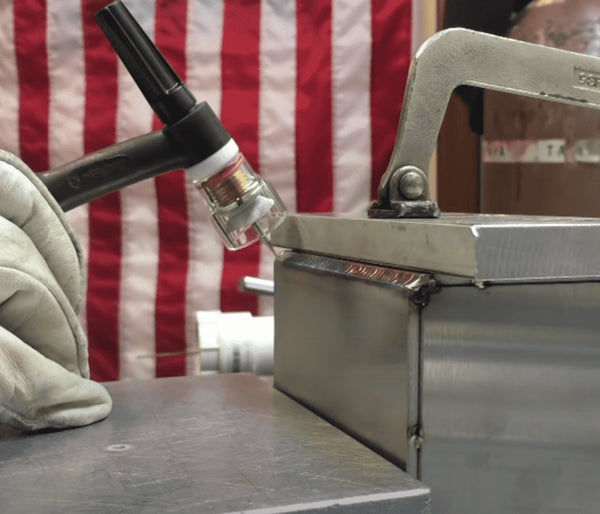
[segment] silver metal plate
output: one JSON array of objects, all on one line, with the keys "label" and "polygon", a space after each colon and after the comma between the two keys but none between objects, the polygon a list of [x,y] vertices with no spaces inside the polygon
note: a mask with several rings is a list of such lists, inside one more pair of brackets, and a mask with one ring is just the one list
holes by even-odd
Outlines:
[{"label": "silver metal plate", "polygon": [[199,512],[203,513],[246,512],[276,513],[283,512],[373,512],[423,514],[430,512],[428,488],[254,376],[242,374],[196,378],[185,377],[140,381],[116,382],[107,384],[115,403],[114,410],[105,421],[81,429],[25,435],[0,427],[0,510],[4,513],[92,513],[103,512],[136,513]]},{"label": "silver metal plate", "polygon": [[277,259],[275,270],[275,334],[276,346],[274,366],[276,387],[285,392],[402,467],[409,470],[417,464],[407,442],[407,431],[417,423],[418,397],[418,308],[410,299],[430,276],[404,271],[357,264],[352,262],[289,252]]},{"label": "silver metal plate", "polygon": [[560,281],[565,280],[600,279],[600,219],[499,215],[476,215],[446,214],[438,219],[424,219],[398,220],[358,218],[345,218],[323,215],[290,215],[272,235],[273,244],[280,247],[397,267],[466,277],[475,283],[498,282]]},{"label": "silver metal plate", "polygon": [[448,287],[431,296],[429,304],[422,312],[422,418],[424,439],[420,479],[431,487],[434,510],[448,514],[483,512],[487,514],[516,513],[596,513],[600,504],[600,483],[597,470],[600,459],[600,358],[598,306],[600,302],[600,283],[562,283],[501,285],[480,289],[473,287]]}]

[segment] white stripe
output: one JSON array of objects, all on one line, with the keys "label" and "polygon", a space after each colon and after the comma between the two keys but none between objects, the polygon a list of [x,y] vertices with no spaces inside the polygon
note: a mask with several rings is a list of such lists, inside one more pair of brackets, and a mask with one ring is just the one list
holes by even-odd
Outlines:
[{"label": "white stripe", "polygon": [[334,191],[333,205],[335,212],[354,214],[365,212],[370,198],[371,156],[370,115],[370,79],[371,17],[370,2],[366,0],[334,0],[332,6],[332,73],[333,95],[333,145]]},{"label": "white stripe", "polygon": [[[47,35],[49,84],[50,93],[49,114],[49,161],[51,169],[80,157],[84,154],[84,136],[85,78],[84,53],[80,5],[67,0],[48,0],[47,6],[48,12]],[[80,241],[86,264],[88,253],[89,236],[88,215],[88,208],[87,204],[68,212],[67,216],[73,227]],[[85,329],[86,307],[84,302],[80,316]]]},{"label": "white stripe", "polygon": [[55,167],[82,156],[84,152],[84,139],[83,134],[85,102],[85,74],[80,5],[75,6],[71,0],[48,0],[48,26],[47,37],[49,82],[50,86],[49,133],[50,167]]},{"label": "white stripe", "polygon": [[[195,312],[202,310],[218,310],[220,305],[220,289],[223,264],[223,246],[212,226],[205,203],[200,194],[188,179],[189,252],[190,256],[187,283],[186,328],[188,351],[195,352],[198,343]],[[221,2],[212,3],[193,1],[188,4],[188,13],[186,43],[186,84],[199,101],[206,100],[218,117],[220,113],[221,101],[221,58],[223,15],[223,6]],[[199,370],[199,355],[190,353],[187,357],[187,374],[197,374]]]},{"label": "white stripe", "polygon": [[[261,9],[259,114],[259,162],[260,172],[277,190],[288,210],[296,211],[295,172],[295,124],[296,84],[296,19],[295,2],[283,2],[275,0],[263,0]],[[273,275],[273,255],[267,248],[262,247],[259,271],[261,277],[271,279]],[[259,300],[260,314],[269,315],[273,310],[272,297],[261,296]]]},{"label": "white stripe", "polygon": [[13,2],[1,2],[0,7],[0,53],[1,57],[0,62],[0,111],[2,115],[2,125],[3,129],[0,135],[0,148],[19,155],[19,132],[18,127],[19,117],[19,89],[14,40],[14,19]]},{"label": "white stripe", "polygon": [[187,61],[186,84],[199,101],[207,101],[217,116],[220,115],[222,93],[221,88],[221,58],[223,18],[223,7],[222,2],[205,2],[193,1],[188,4],[188,14],[186,40],[186,57]]},{"label": "white stripe", "polygon": [[[158,217],[155,185],[153,180],[146,180],[121,190],[122,222],[122,248],[119,335],[120,345],[120,377],[138,379],[155,377],[155,358],[141,357],[155,354],[155,304],[158,269]],[[119,60],[118,79],[117,131],[117,140],[121,141],[150,132],[152,128],[153,113],[147,102],[123,65]],[[154,31],[154,4],[149,2],[140,3],[130,2],[129,10],[152,39]]]}]

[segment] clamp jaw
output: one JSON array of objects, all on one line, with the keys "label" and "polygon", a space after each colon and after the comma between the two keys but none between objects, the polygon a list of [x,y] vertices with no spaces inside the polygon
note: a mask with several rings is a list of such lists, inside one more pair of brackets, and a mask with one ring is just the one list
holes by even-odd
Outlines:
[{"label": "clamp jaw", "polygon": [[378,199],[369,207],[369,218],[435,218],[440,216],[440,209],[430,197],[427,172],[447,106],[453,90],[460,85],[467,85],[525,96],[600,109],[600,60],[594,57],[460,28],[443,30],[428,39],[421,47],[412,62],[395,143],[391,158],[378,190]]}]

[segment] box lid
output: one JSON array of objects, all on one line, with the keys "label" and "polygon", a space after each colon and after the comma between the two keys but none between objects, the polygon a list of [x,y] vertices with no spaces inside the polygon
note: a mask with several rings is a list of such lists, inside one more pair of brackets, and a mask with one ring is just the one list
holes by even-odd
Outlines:
[{"label": "box lid", "polygon": [[600,219],[479,214],[444,214],[438,219],[370,219],[366,217],[345,217],[329,215],[290,215],[273,234],[272,241],[275,246],[410,269],[468,277],[475,283],[494,282],[577,280],[588,279],[600,279]]}]

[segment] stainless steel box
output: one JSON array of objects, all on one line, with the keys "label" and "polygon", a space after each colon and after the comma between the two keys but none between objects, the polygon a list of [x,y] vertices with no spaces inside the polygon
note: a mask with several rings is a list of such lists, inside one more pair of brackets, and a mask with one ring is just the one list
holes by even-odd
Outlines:
[{"label": "stainless steel box", "polygon": [[600,503],[600,481],[596,471],[600,457],[600,220],[592,219],[446,215],[437,220],[398,220],[348,219],[323,216],[290,216],[274,237],[274,244],[290,249],[277,259],[275,273],[275,385],[403,468],[432,488],[433,512],[453,513],[548,512],[596,512]]}]

